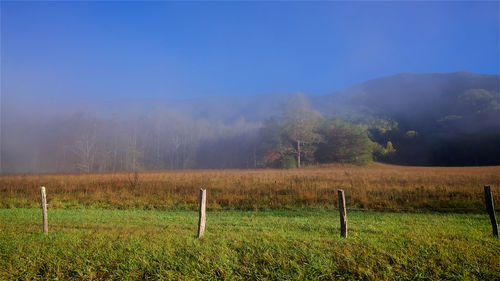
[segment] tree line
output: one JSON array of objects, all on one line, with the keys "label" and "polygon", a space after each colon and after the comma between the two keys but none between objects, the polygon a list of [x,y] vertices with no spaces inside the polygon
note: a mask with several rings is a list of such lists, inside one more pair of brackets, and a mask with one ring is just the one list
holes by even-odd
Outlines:
[{"label": "tree line", "polygon": [[194,119],[175,111],[156,109],[148,114],[125,118],[116,115],[101,117],[86,113],[76,113],[72,115],[55,117],[38,124],[14,126],[17,130],[10,129],[8,135],[3,137],[2,162],[3,172],[11,173],[50,172],[78,172],[83,173],[175,169],[252,168],[281,167],[285,168],[300,167],[306,164],[337,162],[363,164],[371,160],[373,144],[368,137],[366,126],[349,124],[336,119],[326,119],[310,108],[306,96],[302,94],[294,94],[283,104],[281,114],[262,122],[250,122],[241,118],[229,123],[210,121],[206,119]]}]

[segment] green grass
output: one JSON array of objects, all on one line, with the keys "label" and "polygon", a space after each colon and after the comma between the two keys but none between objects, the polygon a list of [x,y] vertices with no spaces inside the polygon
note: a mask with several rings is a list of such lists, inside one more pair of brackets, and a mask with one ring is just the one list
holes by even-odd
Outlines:
[{"label": "green grass", "polygon": [[0,209],[0,280],[46,279],[50,280],[89,279],[180,279],[275,280],[298,279],[304,280],[381,279],[403,279],[500,280],[500,241],[491,236],[491,226],[486,214],[467,214],[348,212],[349,235],[348,239],[339,238],[339,215],[335,210],[319,209],[269,211],[221,211],[208,213],[206,235],[201,239],[196,239],[197,213],[188,211],[61,209],[49,210],[49,236],[41,235],[41,211],[37,209]]}]

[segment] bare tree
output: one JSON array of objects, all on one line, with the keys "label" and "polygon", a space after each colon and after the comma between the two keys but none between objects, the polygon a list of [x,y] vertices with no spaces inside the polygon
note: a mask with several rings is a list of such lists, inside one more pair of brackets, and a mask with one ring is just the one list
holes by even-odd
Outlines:
[{"label": "bare tree", "polygon": [[285,120],[285,130],[290,139],[295,143],[294,147],[297,163],[297,167],[300,168],[301,164],[302,146],[313,143],[319,140],[319,135],[314,132],[320,118],[321,118],[320,114],[310,109],[307,98],[304,94],[298,93],[289,97],[284,105],[283,112]]},{"label": "bare tree", "polygon": [[71,150],[75,155],[77,157],[77,161],[76,166],[79,171],[87,173],[90,173],[93,169],[95,159],[96,145],[96,132],[95,127],[93,130],[84,132],[75,142]]}]

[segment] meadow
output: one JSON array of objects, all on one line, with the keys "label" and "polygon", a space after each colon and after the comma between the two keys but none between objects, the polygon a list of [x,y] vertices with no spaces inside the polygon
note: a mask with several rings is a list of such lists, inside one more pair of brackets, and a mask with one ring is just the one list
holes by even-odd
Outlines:
[{"label": "meadow", "polygon": [[[495,194],[495,188],[500,186],[500,167],[410,167],[376,164],[369,166],[334,165],[287,170],[220,170],[168,171],[128,173],[91,174],[35,175],[16,175],[0,177],[0,208],[39,208],[39,186],[46,186],[48,201],[51,209],[58,208],[152,209],[169,210],[196,210],[198,202],[199,188],[207,188],[207,210],[240,210],[291,209],[306,207],[314,207],[337,208],[337,189],[344,189],[348,208],[393,211],[483,212],[484,208],[483,185],[491,185]],[[495,196],[495,205],[500,207],[500,196]]]},{"label": "meadow", "polygon": [[308,210],[228,211],[208,212],[206,234],[200,239],[196,238],[197,213],[193,211],[126,210],[58,209],[49,211],[50,222],[49,235],[41,234],[40,209],[0,209],[0,280],[390,280],[498,280],[500,276],[500,241],[492,236],[488,217],[480,214],[366,212],[352,211],[348,214],[349,236],[345,239],[339,237],[338,213],[322,208]]},{"label": "meadow", "polygon": [[[500,184],[500,167],[408,167],[374,164],[370,166],[331,165],[290,170],[214,170],[97,174],[9,175],[0,177],[0,280],[444,280],[500,280],[500,240],[491,236],[491,225],[484,206],[483,186],[491,184],[497,208],[500,204],[497,189]],[[199,188],[207,188],[207,225],[205,234],[201,239],[196,238]],[[345,189],[347,203],[348,238],[340,238],[337,188]],[[42,185],[47,187],[49,234],[43,235],[40,205],[40,189]]]}]

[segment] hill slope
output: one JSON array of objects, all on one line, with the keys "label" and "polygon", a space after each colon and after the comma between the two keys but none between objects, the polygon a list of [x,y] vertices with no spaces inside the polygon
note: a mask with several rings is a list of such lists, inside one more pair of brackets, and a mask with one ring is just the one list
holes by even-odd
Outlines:
[{"label": "hill slope", "polygon": [[[500,79],[498,75],[488,75],[460,72],[455,73],[431,74],[402,74],[371,80],[348,89],[336,92],[323,98],[316,98],[315,106],[324,114],[346,116],[350,113],[372,117],[380,117],[389,118],[396,121],[406,129],[422,130],[426,131],[443,128],[443,122],[455,121],[449,124],[458,125],[454,128],[463,131],[476,131],[493,126],[498,126],[499,122],[500,98]],[[476,120],[481,116],[481,122],[477,124],[471,124],[470,119]]]},{"label": "hill slope", "polygon": [[500,149],[498,145],[500,141],[500,76],[458,72],[456,73],[430,74],[402,74],[371,80],[348,89],[336,92],[324,97],[314,97],[314,106],[326,116],[336,116],[369,124],[374,127],[380,127],[380,122],[373,122],[379,120],[394,120],[398,127],[388,130],[372,130],[372,138],[381,144],[392,140],[399,154],[393,161],[404,164],[443,164],[447,165],[474,164],[500,164]]}]

